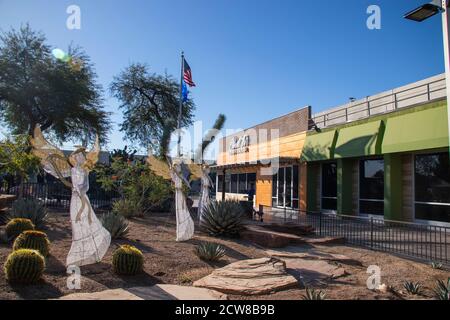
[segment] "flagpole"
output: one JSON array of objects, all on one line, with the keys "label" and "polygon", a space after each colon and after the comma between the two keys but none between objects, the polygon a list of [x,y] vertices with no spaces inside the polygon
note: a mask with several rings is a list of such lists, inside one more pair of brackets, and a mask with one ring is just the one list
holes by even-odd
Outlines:
[{"label": "flagpole", "polygon": [[182,51],[181,56],[181,69],[180,82],[179,103],[179,111],[177,125],[178,138],[177,145],[177,157],[181,157],[181,149],[180,145],[181,141],[181,123],[183,107],[183,98],[182,94],[183,80],[184,74],[183,76],[184,70],[184,51]]}]

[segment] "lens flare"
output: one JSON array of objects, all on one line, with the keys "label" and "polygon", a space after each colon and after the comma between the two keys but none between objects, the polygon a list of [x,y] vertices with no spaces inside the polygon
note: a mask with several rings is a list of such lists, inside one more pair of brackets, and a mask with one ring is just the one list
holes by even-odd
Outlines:
[{"label": "lens flare", "polygon": [[55,58],[59,60],[63,60],[66,55],[66,53],[62,50],[58,48],[52,50],[52,54]]}]

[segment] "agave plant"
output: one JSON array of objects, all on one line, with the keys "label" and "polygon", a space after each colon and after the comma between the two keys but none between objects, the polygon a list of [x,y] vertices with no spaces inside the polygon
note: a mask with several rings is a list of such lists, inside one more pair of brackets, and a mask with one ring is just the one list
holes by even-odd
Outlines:
[{"label": "agave plant", "polygon": [[240,202],[227,200],[228,201],[212,201],[205,207],[201,224],[201,227],[212,236],[237,236],[243,227],[243,215],[242,208],[239,203]]},{"label": "agave plant", "polygon": [[11,209],[9,213],[9,219],[21,218],[30,219],[37,229],[40,229],[44,224],[47,217],[47,211],[44,205],[39,201],[35,199],[29,199],[21,198],[13,202]]},{"label": "agave plant", "polygon": [[306,293],[307,294],[303,295],[303,300],[325,300],[326,294],[326,293],[321,290],[316,290],[312,288],[306,287]]},{"label": "agave plant", "polygon": [[221,245],[214,243],[208,242],[204,242],[197,246],[196,246],[194,251],[195,253],[200,259],[208,261],[217,261],[221,259],[225,254],[225,250]]},{"label": "agave plant", "polygon": [[443,268],[443,264],[438,262],[432,262],[431,265],[432,268],[437,270],[441,270]]},{"label": "agave plant", "polygon": [[109,231],[111,235],[111,238],[114,239],[122,238],[126,236],[128,232],[128,222],[124,216],[112,212],[104,214],[101,218],[101,220],[103,227]]},{"label": "agave plant", "polygon": [[450,300],[450,277],[448,277],[446,284],[443,280],[439,280],[438,279],[436,288],[433,290],[435,294],[435,297],[439,300],[446,300],[446,301]]},{"label": "agave plant", "polygon": [[423,288],[421,283],[419,282],[415,282],[405,281],[403,285],[405,289],[408,293],[413,295],[417,295],[421,293]]}]

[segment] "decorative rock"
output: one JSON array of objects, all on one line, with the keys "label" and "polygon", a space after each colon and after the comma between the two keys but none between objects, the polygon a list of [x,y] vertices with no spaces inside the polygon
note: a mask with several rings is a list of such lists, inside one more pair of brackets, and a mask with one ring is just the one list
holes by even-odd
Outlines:
[{"label": "decorative rock", "polygon": [[259,258],[261,259],[242,260],[228,265],[222,268],[214,270],[211,274],[193,283],[195,287],[202,287],[216,290],[224,293],[244,295],[256,295],[267,294],[273,292],[298,286],[297,280],[286,272],[286,265],[284,261],[274,258]]},{"label": "decorative rock", "polygon": [[114,289],[91,293],[76,293],[67,295],[60,298],[57,300],[226,300],[229,298],[225,295],[216,291],[200,288],[162,284],[149,287],[137,287],[125,289]]},{"label": "decorative rock", "polygon": [[335,262],[347,265],[358,266],[362,266],[362,262],[351,258],[344,255],[338,254],[328,253],[320,251],[314,248],[296,247],[287,247],[280,250],[265,250],[266,254],[273,257],[284,259],[295,259],[320,260],[324,260],[330,262]]},{"label": "decorative rock", "polygon": [[[306,237],[297,235],[290,233],[285,233],[277,231],[269,230],[270,227],[266,227],[255,225],[246,225],[244,231],[241,231],[240,235],[242,239],[250,241],[267,248],[281,248],[293,244],[327,245],[334,244],[341,244],[345,242],[345,238],[341,237],[324,237],[320,238]],[[292,232],[292,229],[289,231]]]},{"label": "decorative rock", "polygon": [[241,239],[247,240],[255,243],[264,247],[271,248],[279,248],[284,247],[292,243],[297,243],[295,242],[301,241],[301,238],[295,235],[282,233],[273,231],[254,225],[249,225],[245,227],[245,230],[241,231],[240,234]]}]

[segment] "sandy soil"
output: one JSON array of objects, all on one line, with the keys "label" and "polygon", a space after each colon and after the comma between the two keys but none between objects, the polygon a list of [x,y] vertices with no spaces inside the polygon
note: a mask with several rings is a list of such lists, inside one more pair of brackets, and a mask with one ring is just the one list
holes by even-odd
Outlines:
[{"label": "sandy soil", "polygon": [[[82,285],[81,292],[94,292],[112,288],[140,286],[147,286],[159,283],[190,285],[194,281],[208,274],[214,269],[238,260],[265,257],[264,249],[239,239],[220,239],[212,238],[197,232],[196,237],[190,241],[182,243],[175,242],[175,227],[173,218],[161,215],[143,218],[135,218],[130,221],[130,231],[127,239],[114,241],[103,261],[99,264],[82,267]],[[316,287],[326,292],[327,299],[432,299],[432,291],[437,279],[445,279],[450,276],[450,272],[442,270],[435,270],[426,264],[364,249],[338,245],[319,248],[323,251],[342,254],[362,262],[363,266],[343,265],[348,275],[334,280],[328,280]],[[51,213],[47,226],[46,231],[52,244],[50,254],[47,260],[47,266],[42,282],[31,286],[11,286],[6,280],[2,271],[0,274],[0,299],[43,299],[54,298],[74,292],[66,286],[65,258],[71,243],[70,223],[67,213]],[[145,255],[144,274],[132,277],[120,277],[114,274],[111,269],[112,252],[121,244],[131,244],[140,249]],[[218,263],[210,264],[202,261],[193,252],[194,247],[201,241],[211,241],[220,243],[226,248],[227,256]],[[395,293],[389,292],[385,293],[375,292],[367,289],[366,282],[368,275],[366,271],[368,265],[380,265],[382,273],[382,283],[394,287]],[[299,288],[262,296],[252,297],[230,296],[231,299],[301,299],[306,290]],[[422,282],[425,290],[422,296],[408,296],[404,291],[403,284],[405,280]],[[11,250],[11,244],[0,244],[0,263],[2,266]]]}]

